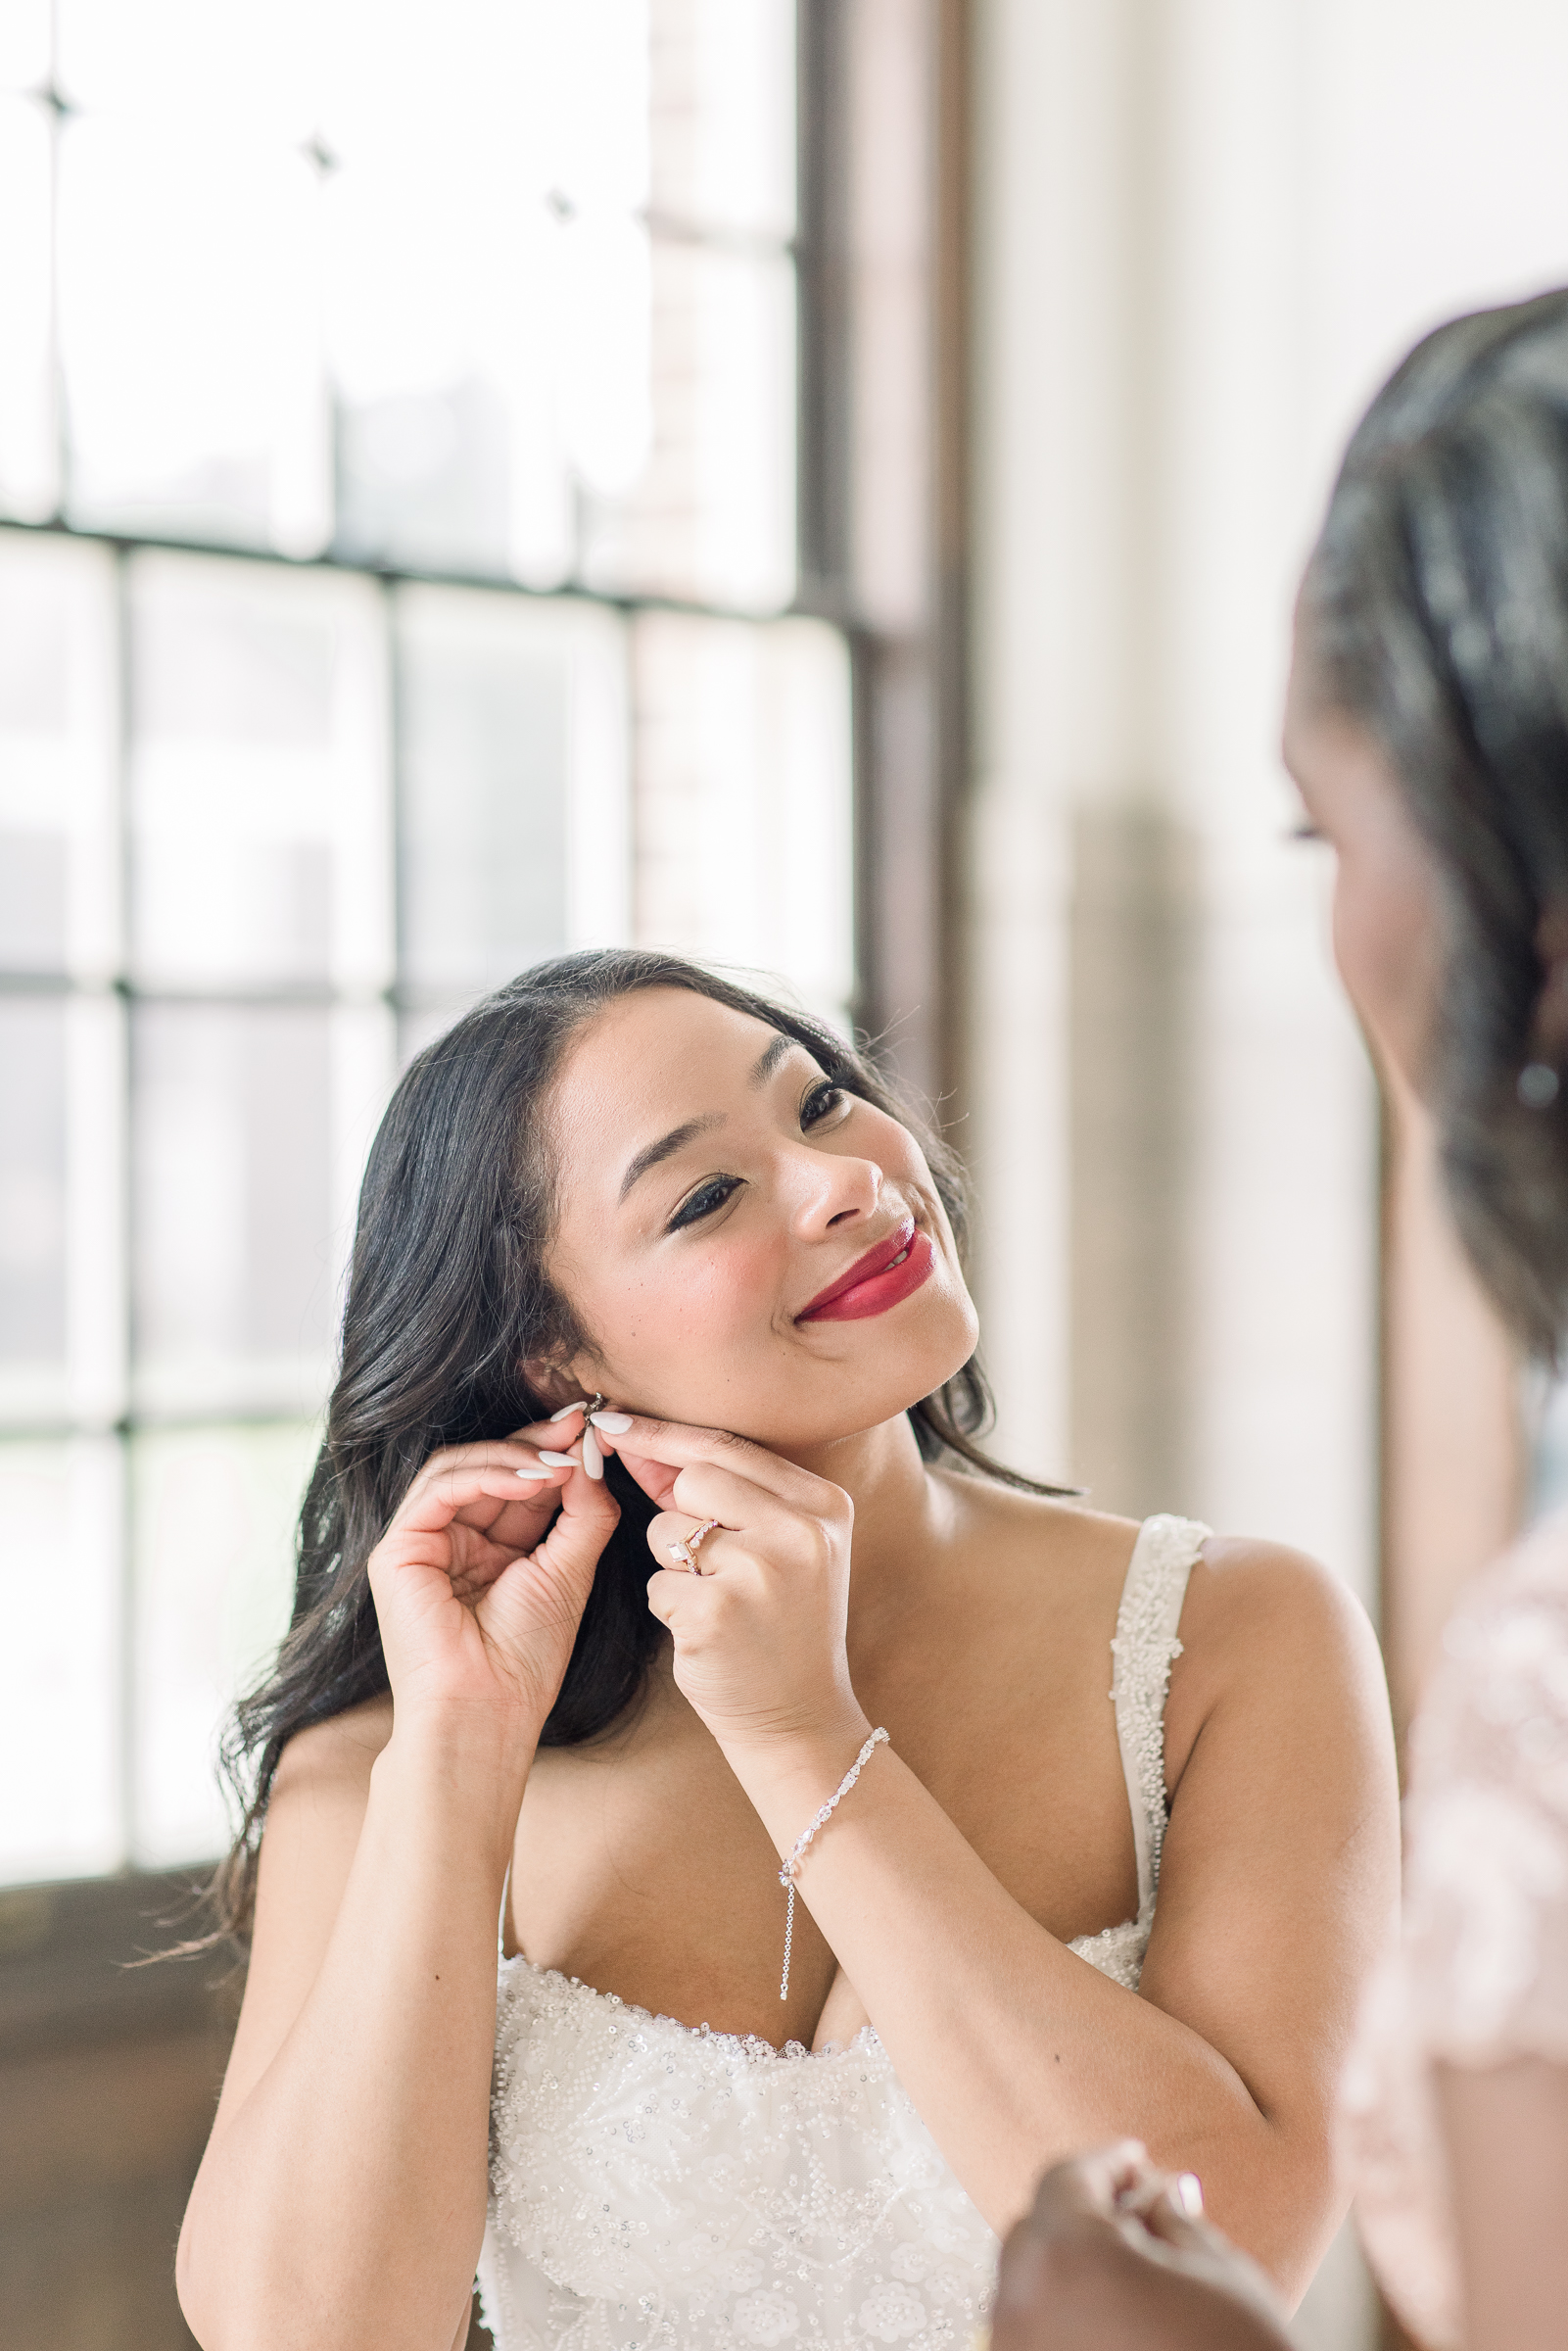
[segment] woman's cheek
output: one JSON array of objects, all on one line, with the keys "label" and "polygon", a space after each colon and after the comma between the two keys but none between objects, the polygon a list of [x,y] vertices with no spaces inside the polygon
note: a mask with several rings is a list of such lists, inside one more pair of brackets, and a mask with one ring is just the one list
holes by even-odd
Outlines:
[{"label": "woman's cheek", "polygon": [[687,1368],[699,1360],[715,1370],[722,1357],[770,1336],[769,1303],[778,1295],[782,1271],[772,1252],[760,1247],[715,1246],[699,1255],[689,1253],[660,1271],[602,1285],[589,1325],[601,1334],[610,1362],[624,1377],[629,1393],[643,1393],[642,1381],[675,1361]]},{"label": "woman's cheek", "polygon": [[1349,994],[1373,1037],[1407,1081],[1419,1089],[1436,1009],[1440,963],[1436,896],[1419,863],[1386,855],[1341,856],[1335,904],[1334,929],[1336,960]]},{"label": "woman's cheek", "polygon": [[765,1336],[772,1325],[771,1304],[778,1296],[782,1274],[777,1252],[765,1246],[738,1243],[717,1244],[693,1263],[689,1262],[670,1285],[669,1313],[672,1320],[689,1340],[700,1339],[712,1346],[734,1345],[754,1336]]}]

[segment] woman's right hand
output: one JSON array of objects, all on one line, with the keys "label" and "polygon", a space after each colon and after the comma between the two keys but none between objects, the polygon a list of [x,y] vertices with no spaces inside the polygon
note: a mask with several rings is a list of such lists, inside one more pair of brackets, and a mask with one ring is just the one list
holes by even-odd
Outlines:
[{"label": "woman's right hand", "polygon": [[1031,2211],[1012,2231],[1003,2246],[990,2338],[992,2351],[1290,2351],[1282,2305],[1258,2265],[1202,2217],[1202,2201],[1191,2174],[1174,2178],[1154,2167],[1140,2141],[1129,2141],[1060,2163],[1044,2174]]},{"label": "woman's right hand", "polygon": [[545,1464],[540,1450],[566,1452],[580,1435],[581,1422],[536,1423],[509,1438],[444,1449],[423,1464],[371,1557],[368,1569],[399,1725],[415,1718],[475,1718],[531,1749],[558,1693],[600,1555],[620,1513],[604,1483],[590,1479],[581,1465]]}]

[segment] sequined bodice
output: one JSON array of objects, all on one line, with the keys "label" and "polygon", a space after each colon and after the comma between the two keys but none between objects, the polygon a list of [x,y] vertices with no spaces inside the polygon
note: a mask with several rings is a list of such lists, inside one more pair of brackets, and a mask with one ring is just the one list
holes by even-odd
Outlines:
[{"label": "sequined bodice", "polygon": [[[735,2351],[745,2344],[834,2351],[897,2344],[910,2351],[963,2350],[984,2312],[996,2240],[944,2161],[870,2027],[848,2048],[813,2052],[698,2030],[645,2012],[517,1956],[501,1960],[492,2135],[492,2200],[480,2274],[486,2317],[499,2351]],[[1112,1694],[1133,1819],[1141,1892],[1138,1918],[1069,1946],[1116,1981],[1135,1990],[1151,1926],[1164,1822],[1164,1707],[1184,1588],[1207,1530],[1191,1521],[1158,1516],[1140,1530],[1117,1617]]]}]

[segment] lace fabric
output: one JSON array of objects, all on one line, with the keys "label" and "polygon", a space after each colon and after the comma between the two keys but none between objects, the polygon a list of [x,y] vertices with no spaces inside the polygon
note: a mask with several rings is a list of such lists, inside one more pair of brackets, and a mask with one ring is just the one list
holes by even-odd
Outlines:
[{"label": "lace fabric", "polygon": [[1387,2292],[1413,2332],[1437,2351],[1457,2351],[1462,2339],[1458,2267],[1431,2068],[1438,2061],[1484,2069],[1526,2056],[1568,2064],[1568,1512],[1545,1521],[1497,1570],[1473,1586],[1446,1630],[1443,1661],[1410,1741],[1403,1947],[1374,1981],[1342,2090],[1342,2133],[1363,2239]]},{"label": "lace fabric", "polygon": [[1112,1693],[1135,1836],[1139,1888],[1139,1922],[1152,1922],[1166,1814],[1164,1772],[1164,1712],[1171,1667],[1183,1647],[1176,1634],[1188,1577],[1208,1529],[1167,1513],[1146,1520],[1129,1568],[1112,1647],[1115,1665]]},{"label": "lace fabric", "polygon": [[[908,2351],[963,2351],[984,2314],[997,2241],[960,2185],[899,2083],[876,2032],[867,2027],[849,2047],[815,2052],[686,2027],[519,1958],[501,1959],[492,2120],[492,2202],[479,2278],[498,2351],[736,2351],[746,2345],[850,2351],[896,2343]],[[1069,1947],[1116,1981],[1135,1991],[1151,1926],[1164,1819],[1163,1710],[1185,1582],[1208,1530],[1188,1521],[1158,1517],[1141,1529],[1118,1610],[1113,1693],[1139,1850],[1139,1916]]]}]

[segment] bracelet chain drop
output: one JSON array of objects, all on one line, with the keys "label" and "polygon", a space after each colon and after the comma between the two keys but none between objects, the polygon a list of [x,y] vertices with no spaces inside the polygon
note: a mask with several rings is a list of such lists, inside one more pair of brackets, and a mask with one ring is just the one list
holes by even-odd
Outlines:
[{"label": "bracelet chain drop", "polygon": [[787,1999],[795,1901],[795,1881],[801,1861],[813,1840],[853,1786],[878,1745],[890,1743],[886,1728],[879,1727],[871,1733],[833,1795],[820,1808],[797,1841],[780,1870],[779,1881],[787,1894],[784,1944],[780,1996],[782,2002]]}]

